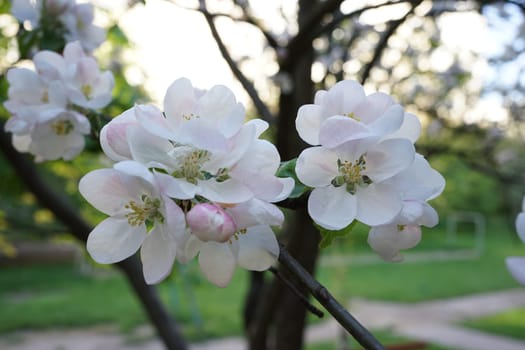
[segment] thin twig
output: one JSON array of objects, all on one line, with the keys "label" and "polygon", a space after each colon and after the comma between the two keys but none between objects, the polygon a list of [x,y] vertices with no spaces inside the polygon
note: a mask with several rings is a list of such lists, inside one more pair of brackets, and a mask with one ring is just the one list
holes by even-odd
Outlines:
[{"label": "thin twig", "polygon": [[294,284],[279,272],[279,270],[271,266],[269,270],[271,272],[281,281],[298,297],[301,302],[305,305],[306,309],[315,315],[320,318],[324,317],[324,313],[319,309],[309,302],[306,296],[302,294]]},{"label": "thin twig", "polygon": [[312,294],[339,323],[345,329],[364,347],[369,350],[384,350],[384,348],[374,336],[351,315],[330,293],[327,289],[310,275],[288,252],[284,246],[281,246],[279,258],[279,262],[285,266],[292,273],[305,285]]},{"label": "thin twig", "polygon": [[244,74],[239,68],[237,62],[232,57],[218,32],[213,19],[213,15],[207,11],[206,2],[205,0],[200,0],[200,5],[199,10],[204,16],[207,22],[213,37],[216,42],[221,53],[234,75],[239,81],[252,100],[261,118],[269,123],[273,123],[275,121],[275,117],[266,105],[261,99],[253,84]]},{"label": "thin twig", "polygon": [[423,0],[419,0],[414,2],[409,11],[400,19],[389,22],[388,26],[377,44],[372,58],[364,68],[361,78],[362,85],[368,78],[372,69],[382,57],[383,53],[387,46],[388,41],[392,35],[396,32],[400,25],[406,21],[409,16],[413,13],[415,9]]}]

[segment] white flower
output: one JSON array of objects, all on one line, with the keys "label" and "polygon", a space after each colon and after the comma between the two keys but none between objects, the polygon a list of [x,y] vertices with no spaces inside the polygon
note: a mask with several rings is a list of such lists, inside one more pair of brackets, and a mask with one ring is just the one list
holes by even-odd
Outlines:
[{"label": "white flower", "polygon": [[9,84],[8,93],[8,100],[3,104],[12,115],[5,127],[7,131],[19,134],[31,132],[34,125],[40,122],[45,122],[64,112],[67,104],[67,98],[65,90],[62,84],[58,82],[47,83],[34,71],[24,68],[13,68],[7,71],[7,79]]},{"label": "white flower", "polygon": [[28,152],[34,155],[37,162],[62,158],[65,160],[70,160],[77,156],[84,148],[85,143],[84,136],[90,133],[90,124],[88,119],[83,115],[74,111],[63,111],[53,118],[43,122],[34,125],[30,133],[24,134],[13,134],[13,141],[15,148],[20,152]]},{"label": "white flower", "polygon": [[90,3],[81,3],[70,7],[69,11],[65,12],[60,19],[66,28],[67,32],[65,36],[66,42],[70,42],[78,40],[86,51],[90,52],[97,48],[105,39],[106,35],[105,30],[97,26],[93,25],[94,15],[94,6]]},{"label": "white flower", "polygon": [[84,3],[78,4],[73,0],[13,0],[11,12],[20,22],[29,21],[33,30],[39,26],[42,15],[51,16],[58,22],[58,25],[63,25],[65,29],[64,41],[67,42],[79,41],[84,50],[90,52],[97,48],[105,39],[106,34],[104,29],[97,26],[93,25],[94,13],[94,8],[92,4],[88,3]]},{"label": "white flower", "polygon": [[96,208],[110,217],[99,223],[89,235],[86,248],[94,260],[100,263],[107,264],[114,263],[125,259],[134,254],[140,247],[145,281],[150,284],[157,283],[166,277],[171,271],[177,249],[177,240],[181,238],[185,230],[185,222],[183,212],[169,196],[184,199],[192,198],[195,193],[188,193],[186,189],[171,182],[164,181],[163,174],[156,174],[151,172],[139,163],[131,161],[116,163],[113,169],[101,169],[90,172],[82,178],[79,184],[79,190],[86,200]]},{"label": "white flower", "polygon": [[403,260],[400,250],[411,248],[418,244],[421,238],[421,226],[432,227],[438,224],[438,213],[426,202],[438,196],[444,190],[445,181],[442,175],[431,167],[422,155],[416,154],[414,161],[411,166],[384,182],[398,189],[403,202],[403,206],[401,212],[387,224],[372,227],[369,233],[368,240],[369,245],[386,261],[398,262]]},{"label": "white flower", "polygon": [[60,80],[64,85],[69,99],[72,103],[84,108],[93,109],[98,109],[107,105],[111,100],[111,96],[114,85],[114,79],[112,73],[109,71],[100,72],[96,59],[85,54],[79,42],[67,43],[62,56],[52,51],[42,51],[36,54],[33,59],[37,70],[42,77],[50,81]]},{"label": "white flower", "polygon": [[363,88],[357,81],[345,80],[336,84],[327,91],[323,90],[317,92],[313,104],[304,105],[299,108],[296,120],[296,128],[301,138],[306,142],[312,145],[321,145],[332,148],[347,141],[370,137],[384,138],[391,134],[397,133],[394,137],[408,138],[414,142],[419,135],[420,127],[419,122],[415,116],[404,112],[402,107],[393,100],[389,95],[378,92],[367,96]]},{"label": "white flower", "polygon": [[330,230],[337,230],[346,227],[355,219],[369,225],[378,225],[386,223],[393,219],[402,209],[401,197],[398,189],[385,181],[407,168],[413,163],[415,151],[413,145],[409,140],[401,139],[391,139],[372,144],[366,139],[348,142],[333,149],[329,149],[322,146],[307,148],[299,155],[296,166],[296,172],[300,181],[306,185],[314,188],[308,200],[308,212],[315,222],[321,226]]},{"label": "white flower", "polygon": [[228,205],[223,208],[224,212],[228,214],[228,220],[232,219],[237,230],[227,241],[223,242],[223,238],[219,235],[208,235],[209,240],[205,241],[201,240],[198,234],[187,233],[183,251],[179,252],[178,259],[182,262],[186,262],[198,254],[199,267],[208,280],[220,287],[227,287],[233,275],[236,266],[255,271],[264,271],[276,262],[279,252],[279,245],[270,225],[275,226],[280,225],[284,218],[282,212],[274,205],[255,199],[246,202],[236,205]]},{"label": "white flower", "polygon": [[[192,135],[186,135],[186,143],[174,142],[152,134],[154,128],[162,125],[162,119],[150,118],[148,133],[133,124],[132,117],[126,117],[130,122],[122,122],[115,130],[114,135],[124,135],[118,129],[126,128],[126,136],[132,158],[150,167],[162,168],[177,178],[184,179],[200,188],[198,194],[211,201],[225,203],[238,203],[246,201],[255,196],[268,201],[278,201],[287,197],[293,188],[293,179],[280,179],[274,175],[280,163],[280,157],[275,147],[266,141],[257,139],[267,127],[267,123],[259,120],[250,121],[243,125],[236,134],[229,138],[216,138],[219,142],[213,141],[215,133],[206,128],[199,129],[198,124],[194,124],[199,132]],[[160,114],[159,110],[152,106],[138,106],[134,108],[136,116],[148,114]],[[127,153],[126,148],[121,146],[122,154]]]},{"label": "white flower", "polygon": [[237,102],[233,93],[227,87],[220,85],[213,86],[210,90],[205,91],[194,88],[189,80],[185,78],[179,78],[167,90],[164,100],[164,116],[160,111],[151,109],[138,109],[137,118],[148,131],[159,136],[184,144],[192,144],[198,148],[207,150],[225,147],[226,139],[230,138],[237,134],[242,126],[245,118],[245,110],[242,104]]},{"label": "white flower", "polygon": [[42,10],[42,6],[45,2],[47,14],[56,16],[62,14],[68,10],[74,1],[72,0],[12,0],[11,12],[15,18],[17,18],[20,22],[29,21],[33,27],[37,26],[41,16]]},{"label": "white flower", "polygon": [[[506,264],[509,271],[514,278],[521,284],[525,286],[525,257],[520,257],[512,256],[506,258]],[[515,225],[518,235],[524,244],[525,242],[525,196],[522,201],[522,212],[519,213],[516,219]]]}]

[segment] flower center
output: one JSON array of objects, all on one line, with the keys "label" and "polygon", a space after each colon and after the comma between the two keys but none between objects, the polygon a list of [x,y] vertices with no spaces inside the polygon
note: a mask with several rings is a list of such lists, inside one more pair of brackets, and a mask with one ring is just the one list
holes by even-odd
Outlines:
[{"label": "flower center", "polygon": [[131,201],[127,203],[124,207],[130,211],[125,215],[125,216],[131,226],[138,226],[144,223],[148,225],[152,225],[155,221],[164,222],[164,217],[160,211],[160,207],[161,203],[159,198],[155,198],[153,199],[146,195],[141,195],[141,203],[137,203],[136,201]]},{"label": "flower center", "polygon": [[200,118],[200,116],[198,115],[196,115],[192,113],[188,114],[186,114],[182,116],[184,120],[190,120],[195,118],[196,119]]},{"label": "flower center", "polygon": [[177,178],[182,178],[186,179],[190,183],[196,184],[199,179],[201,180],[206,179],[206,172],[201,170],[202,166],[206,161],[210,160],[210,153],[205,150],[193,150],[183,155],[176,158],[180,158],[180,167],[174,171],[172,175]]},{"label": "flower center", "polygon": [[343,115],[346,116],[357,121],[361,121],[359,117],[356,116],[354,112],[350,112]]},{"label": "flower center", "polygon": [[73,131],[74,127],[73,123],[69,120],[60,120],[53,122],[51,125],[52,130],[54,131],[56,135],[66,135]]},{"label": "flower center", "polygon": [[335,187],[339,187],[345,185],[348,192],[354,195],[358,186],[366,187],[373,182],[367,175],[363,175],[362,172],[366,170],[366,160],[363,154],[358,160],[354,162],[337,160],[339,175],[334,178],[330,183]]},{"label": "flower center", "polygon": [[49,103],[50,99],[49,101],[49,92],[46,90],[44,90],[41,97],[41,102],[44,103]]},{"label": "flower center", "polygon": [[179,166],[172,174],[175,178],[182,178],[191,183],[197,184],[198,180],[206,180],[214,178],[218,182],[223,182],[230,178],[227,168],[221,168],[214,174],[208,172],[202,169],[202,166],[211,159],[211,153],[208,151],[195,149],[185,146],[178,146],[171,155],[176,159]]},{"label": "flower center", "polygon": [[87,84],[85,84],[81,86],[81,91],[86,98],[89,99],[93,91],[92,86]]}]

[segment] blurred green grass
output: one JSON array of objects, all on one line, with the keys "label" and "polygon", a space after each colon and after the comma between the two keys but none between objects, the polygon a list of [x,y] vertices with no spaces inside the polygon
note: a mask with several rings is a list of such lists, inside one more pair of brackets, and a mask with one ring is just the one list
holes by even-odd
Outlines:
[{"label": "blurred green grass", "polygon": [[464,326],[477,329],[486,332],[511,337],[522,340],[525,340],[525,308],[518,308],[503,312],[481,318],[470,320],[462,325]]},{"label": "blurred green grass", "polygon": [[[504,260],[507,255],[525,255],[525,246],[519,242],[511,227],[500,219],[489,220],[486,248],[479,257],[456,260],[427,260],[393,264],[382,262],[378,257],[370,256],[371,251],[366,244],[366,231],[359,228],[347,239],[323,251],[323,257],[344,257],[339,264],[327,264],[322,261],[317,271],[318,278],[341,302],[357,296],[372,299],[411,302],[519,287],[506,270]],[[47,266],[0,267],[0,332],[8,332],[19,329],[38,329],[54,327],[76,327],[100,324],[117,324],[123,331],[129,331],[146,322],[146,317],[134,295],[130,291],[126,281],[116,270],[109,268],[96,268],[104,273],[86,274],[71,265]],[[207,282],[198,270],[198,265],[194,262],[184,268],[178,267],[169,279],[158,285],[161,297],[175,317],[183,326],[183,332],[192,340],[242,334],[242,310],[249,274],[239,268],[228,288],[220,289]],[[461,234],[454,246],[446,242],[444,229],[439,227],[425,232],[421,246],[413,249],[411,253],[432,253],[438,251],[462,250],[472,245],[473,235]],[[351,257],[369,254],[368,264],[354,263]]]}]

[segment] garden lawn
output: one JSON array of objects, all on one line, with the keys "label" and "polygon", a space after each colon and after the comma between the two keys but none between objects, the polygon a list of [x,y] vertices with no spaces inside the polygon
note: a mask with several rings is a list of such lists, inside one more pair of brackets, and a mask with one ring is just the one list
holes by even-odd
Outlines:
[{"label": "garden lawn", "polygon": [[[394,335],[385,329],[381,331],[376,331],[372,334],[378,339],[380,343],[386,346],[403,345],[412,345],[421,344],[423,343],[414,341]],[[321,342],[319,343],[309,344],[306,346],[306,350],[331,350],[338,349],[337,343],[331,342]],[[455,350],[453,349],[439,346],[425,343],[425,350]],[[353,349],[357,350],[363,348],[353,339],[348,339],[348,349]]]},{"label": "garden lawn", "polygon": [[[39,329],[51,327],[76,327],[100,324],[115,324],[128,331],[146,322],[146,317],[123,277],[113,268],[96,269],[103,272],[92,275],[83,274],[73,266],[53,266],[0,267],[0,332],[7,332],[19,329]],[[506,270],[504,260],[507,255],[525,255],[524,246],[516,239],[516,235],[501,223],[489,230],[486,243],[487,248],[479,258],[467,260],[433,261],[393,264],[384,263],[378,258],[366,265],[344,262],[338,265],[321,265],[318,269],[319,280],[342,302],[356,296],[372,299],[410,302],[518,287]],[[160,294],[169,309],[182,324],[184,333],[192,340],[242,334],[242,307],[249,273],[238,268],[230,285],[222,290],[208,283],[199,271],[198,265],[194,262],[182,270],[180,266],[170,278],[159,285]],[[357,232],[343,244],[327,248],[322,254],[350,256],[370,252],[363,232]],[[444,248],[444,232],[438,229],[425,233],[421,251],[430,251]]]},{"label": "garden lawn", "polygon": [[520,308],[477,319],[474,319],[464,323],[464,326],[477,329],[486,332],[515,338],[525,340],[525,308]]}]

